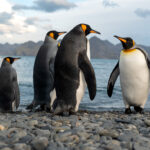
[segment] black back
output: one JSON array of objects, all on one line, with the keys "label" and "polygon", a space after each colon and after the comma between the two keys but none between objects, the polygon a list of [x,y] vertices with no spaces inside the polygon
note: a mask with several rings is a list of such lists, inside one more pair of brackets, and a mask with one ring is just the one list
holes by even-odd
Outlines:
[{"label": "black back", "polygon": [[54,62],[56,54],[58,48],[57,47],[58,42],[50,37],[48,36],[47,35],[43,44],[40,48],[35,59],[35,61],[33,73],[33,77],[34,93],[34,99],[35,105],[40,105],[50,103],[50,92],[53,88],[54,84]]},{"label": "black back", "polygon": [[[94,87],[93,86],[94,91],[91,95],[90,93],[91,100],[95,97],[96,91],[96,83],[95,74],[91,64],[88,58],[86,53],[87,51],[87,40],[85,34],[82,30],[80,26],[78,25],[69,32],[63,39],[59,48],[56,56],[54,68],[55,70],[55,85],[57,98],[55,102],[54,109],[59,105],[61,107],[64,103],[68,108],[69,106],[74,107],[76,104],[76,91],[79,86],[79,73],[80,69],[83,71],[85,78],[88,83],[87,83],[90,88],[91,83],[93,83]],[[84,74],[89,72],[89,76],[91,81],[93,80],[93,82],[88,81],[89,79],[87,75]],[[89,91],[91,93],[91,89],[89,88]],[[83,67],[87,67],[84,70]],[[86,70],[89,69],[88,71]]]},{"label": "black back", "polygon": [[2,67],[1,65],[0,72],[0,80],[1,78],[0,83],[0,110],[3,111],[11,111],[13,110],[12,105],[13,102],[15,102],[15,107],[18,108],[20,103],[20,95],[19,86],[17,80],[17,75],[16,71],[12,66],[10,63],[6,62],[6,60],[3,60]]}]

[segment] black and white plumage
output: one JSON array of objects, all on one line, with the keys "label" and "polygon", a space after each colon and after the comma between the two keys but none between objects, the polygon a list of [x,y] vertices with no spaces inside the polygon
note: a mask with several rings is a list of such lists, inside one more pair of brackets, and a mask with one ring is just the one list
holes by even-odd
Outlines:
[{"label": "black and white plumage", "polygon": [[86,85],[86,83],[88,88],[90,99],[93,100],[96,94],[96,82],[95,73],[90,61],[88,49],[88,41],[86,37],[89,33],[98,33],[99,35],[99,32],[93,30],[89,25],[83,24],[79,24],[70,31],[62,40],[56,56],[54,68],[55,68],[55,81],[56,95],[57,97],[55,101],[53,106],[54,110],[54,114],[60,114],[66,111],[71,112],[77,112],[81,100],[84,94]]},{"label": "black and white plumage", "polygon": [[114,85],[117,78],[120,74],[120,81],[122,92],[123,99],[125,106],[125,113],[131,113],[130,106],[134,106],[135,111],[140,112],[142,112],[145,104],[148,98],[150,82],[150,60],[147,53],[141,48],[135,44],[135,42],[130,38],[123,38],[116,36],[115,37],[121,41],[124,49],[122,50],[120,54],[120,58],[117,64],[113,70],[110,76],[108,83],[107,90],[108,96],[110,96],[111,97],[113,90]]},{"label": "black and white plumage", "polygon": [[28,107],[27,105],[27,109],[31,109],[31,110],[35,108],[39,105],[40,106],[42,110],[49,109],[51,100],[50,93],[53,90],[54,86],[54,64],[55,58],[58,48],[58,43],[57,39],[59,36],[60,35],[65,33],[66,32],[49,31],[46,35],[45,40],[43,44],[40,48],[35,59],[34,67],[33,72],[33,78],[34,94],[34,98],[32,102]]},{"label": "black and white plumage", "polygon": [[20,101],[20,94],[19,87],[17,79],[17,75],[16,70],[12,67],[12,63],[21,58],[6,57],[5,59],[4,57],[0,70],[0,111],[5,112],[10,111],[14,111],[19,107]]}]

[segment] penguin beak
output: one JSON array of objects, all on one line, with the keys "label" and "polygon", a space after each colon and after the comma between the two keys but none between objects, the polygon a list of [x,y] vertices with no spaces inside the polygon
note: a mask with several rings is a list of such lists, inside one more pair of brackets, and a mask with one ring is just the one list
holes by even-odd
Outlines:
[{"label": "penguin beak", "polygon": [[92,29],[90,32],[91,33],[101,34],[101,33]]},{"label": "penguin beak", "polygon": [[127,42],[125,39],[115,35],[114,37],[118,39],[124,43],[128,43]]},{"label": "penguin beak", "polygon": [[66,33],[68,32],[59,32],[58,34],[59,36]]},{"label": "penguin beak", "polygon": [[18,58],[14,58],[14,62],[15,61],[17,60],[22,58],[19,57]]}]

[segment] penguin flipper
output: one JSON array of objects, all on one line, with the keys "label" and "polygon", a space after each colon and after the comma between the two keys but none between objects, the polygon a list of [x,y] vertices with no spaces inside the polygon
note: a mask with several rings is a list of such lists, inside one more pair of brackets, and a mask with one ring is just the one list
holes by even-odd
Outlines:
[{"label": "penguin flipper", "polygon": [[114,86],[115,83],[120,73],[119,68],[119,60],[112,72],[109,79],[107,87],[107,93],[110,98],[112,95],[113,90]]},{"label": "penguin flipper", "polygon": [[90,99],[93,100],[96,94],[96,79],[94,70],[91,63],[90,62],[87,56],[86,51],[82,51],[84,52],[80,53],[79,58],[79,66],[83,73],[86,81],[89,93]]},{"label": "penguin flipper", "polygon": [[14,95],[15,99],[16,109],[19,107],[20,101],[20,96],[19,85],[18,84],[16,70],[14,73],[13,83],[14,91]]},{"label": "penguin flipper", "polygon": [[139,47],[137,47],[135,48],[139,50],[144,54],[147,64],[147,65],[150,71],[150,59],[146,51],[143,49]]},{"label": "penguin flipper", "polygon": [[16,106],[16,110],[19,106],[20,102],[20,93],[18,83],[16,81],[15,86],[15,96]]}]

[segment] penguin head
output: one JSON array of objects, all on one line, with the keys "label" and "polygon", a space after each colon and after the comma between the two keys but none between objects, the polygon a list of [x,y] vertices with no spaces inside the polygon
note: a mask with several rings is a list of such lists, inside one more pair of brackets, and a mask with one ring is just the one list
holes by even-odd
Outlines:
[{"label": "penguin head", "polygon": [[20,57],[16,58],[10,57],[5,57],[3,61],[9,63],[9,64],[13,64],[13,62],[19,59],[20,59]]},{"label": "penguin head", "polygon": [[49,36],[55,40],[57,40],[58,37],[63,34],[67,32],[58,32],[54,30],[53,31],[49,31],[47,34],[47,36]]},{"label": "penguin head", "polygon": [[86,36],[91,33],[95,33],[100,34],[100,32],[94,30],[89,26],[91,25],[85,24],[80,24],[77,26],[81,27],[82,31],[84,32]]},{"label": "penguin head", "polygon": [[113,36],[116,38],[120,40],[124,49],[130,49],[135,46],[135,44],[134,40],[129,37],[124,38],[117,36]]}]

